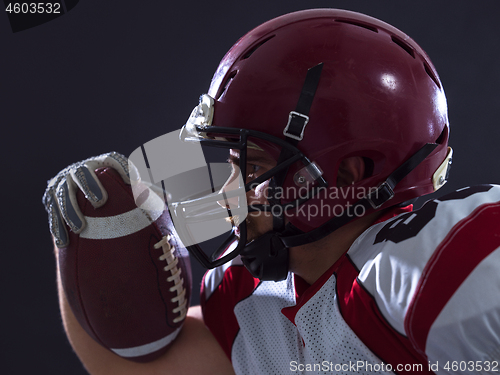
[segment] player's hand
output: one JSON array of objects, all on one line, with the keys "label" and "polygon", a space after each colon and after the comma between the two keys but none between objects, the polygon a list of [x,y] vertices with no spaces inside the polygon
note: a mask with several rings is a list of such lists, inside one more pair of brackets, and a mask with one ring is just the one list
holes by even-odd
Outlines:
[{"label": "player's hand", "polygon": [[75,163],[65,168],[49,181],[42,200],[49,217],[49,225],[50,231],[54,238],[57,247],[66,247],[69,243],[69,239],[65,224],[66,223],[73,232],[78,234],[86,227],[86,221],[78,205],[76,195],[78,188],[82,191],[89,202],[96,208],[100,207],[106,203],[108,196],[106,191],[101,184],[94,171],[99,168],[104,167],[110,167],[116,170],[127,184],[130,184],[129,165],[126,157],[116,152],[110,152]]}]

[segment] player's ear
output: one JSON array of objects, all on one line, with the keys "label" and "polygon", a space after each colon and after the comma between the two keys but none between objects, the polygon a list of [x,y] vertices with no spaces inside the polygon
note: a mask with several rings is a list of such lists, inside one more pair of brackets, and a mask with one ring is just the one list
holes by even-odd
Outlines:
[{"label": "player's ear", "polygon": [[355,183],[363,179],[365,174],[365,163],[362,157],[358,156],[354,156],[346,158],[341,161],[337,175],[337,187],[341,187],[351,185],[349,184]]}]

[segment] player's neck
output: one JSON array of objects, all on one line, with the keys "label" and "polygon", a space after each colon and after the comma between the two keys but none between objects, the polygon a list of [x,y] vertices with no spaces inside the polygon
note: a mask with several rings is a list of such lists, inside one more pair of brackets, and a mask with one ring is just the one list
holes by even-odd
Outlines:
[{"label": "player's neck", "polygon": [[293,248],[290,249],[290,270],[299,276],[311,285],[333,265],[344,253],[348,251],[353,242],[381,215],[377,212],[361,218],[342,227],[320,240],[313,243]]}]

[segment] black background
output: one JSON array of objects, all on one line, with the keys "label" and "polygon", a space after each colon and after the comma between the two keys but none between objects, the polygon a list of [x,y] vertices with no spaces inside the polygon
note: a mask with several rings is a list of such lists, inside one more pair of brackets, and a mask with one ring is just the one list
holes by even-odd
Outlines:
[{"label": "black background", "polygon": [[[0,92],[2,229],[1,266],[1,294],[0,374],[85,374],[65,338],[58,311],[55,283],[55,268],[45,214],[41,201],[47,180],[68,164],[112,149],[128,155],[141,144],[181,126],[208,87],[218,63],[230,46],[248,30],[269,19],[287,12],[308,8],[333,7],[359,11],[389,22],[414,38],[429,54],[439,73],[447,94],[451,126],[451,143],[455,151],[451,180],[442,190],[446,192],[468,185],[483,183],[500,183],[498,161],[500,78],[499,22],[500,2],[493,0],[474,1],[454,0],[384,1],[380,0],[340,1],[255,0],[247,2],[228,1],[171,2],[167,1],[83,0],[70,12],[46,24],[13,34],[6,14],[0,16]],[[195,295],[202,273],[198,268],[195,273]]]}]

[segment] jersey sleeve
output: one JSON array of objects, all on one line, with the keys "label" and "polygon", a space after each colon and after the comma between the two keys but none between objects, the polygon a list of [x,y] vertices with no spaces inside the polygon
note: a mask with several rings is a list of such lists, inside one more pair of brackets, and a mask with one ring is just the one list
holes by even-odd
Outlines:
[{"label": "jersey sleeve", "polygon": [[204,276],[201,287],[200,298],[204,320],[205,324],[216,338],[230,360],[231,360],[231,351],[233,343],[240,328],[234,310],[237,303],[251,295],[258,284],[260,280],[253,278],[243,264],[238,256],[230,262],[208,271]]},{"label": "jersey sleeve", "polygon": [[381,314],[394,330],[407,337],[417,352],[433,364],[438,362],[442,365],[453,362],[486,361],[500,361],[500,186],[485,185],[466,188],[427,203],[419,210],[401,215],[384,223],[377,224],[363,234],[349,252],[349,256],[360,271],[358,281],[374,299]]}]

